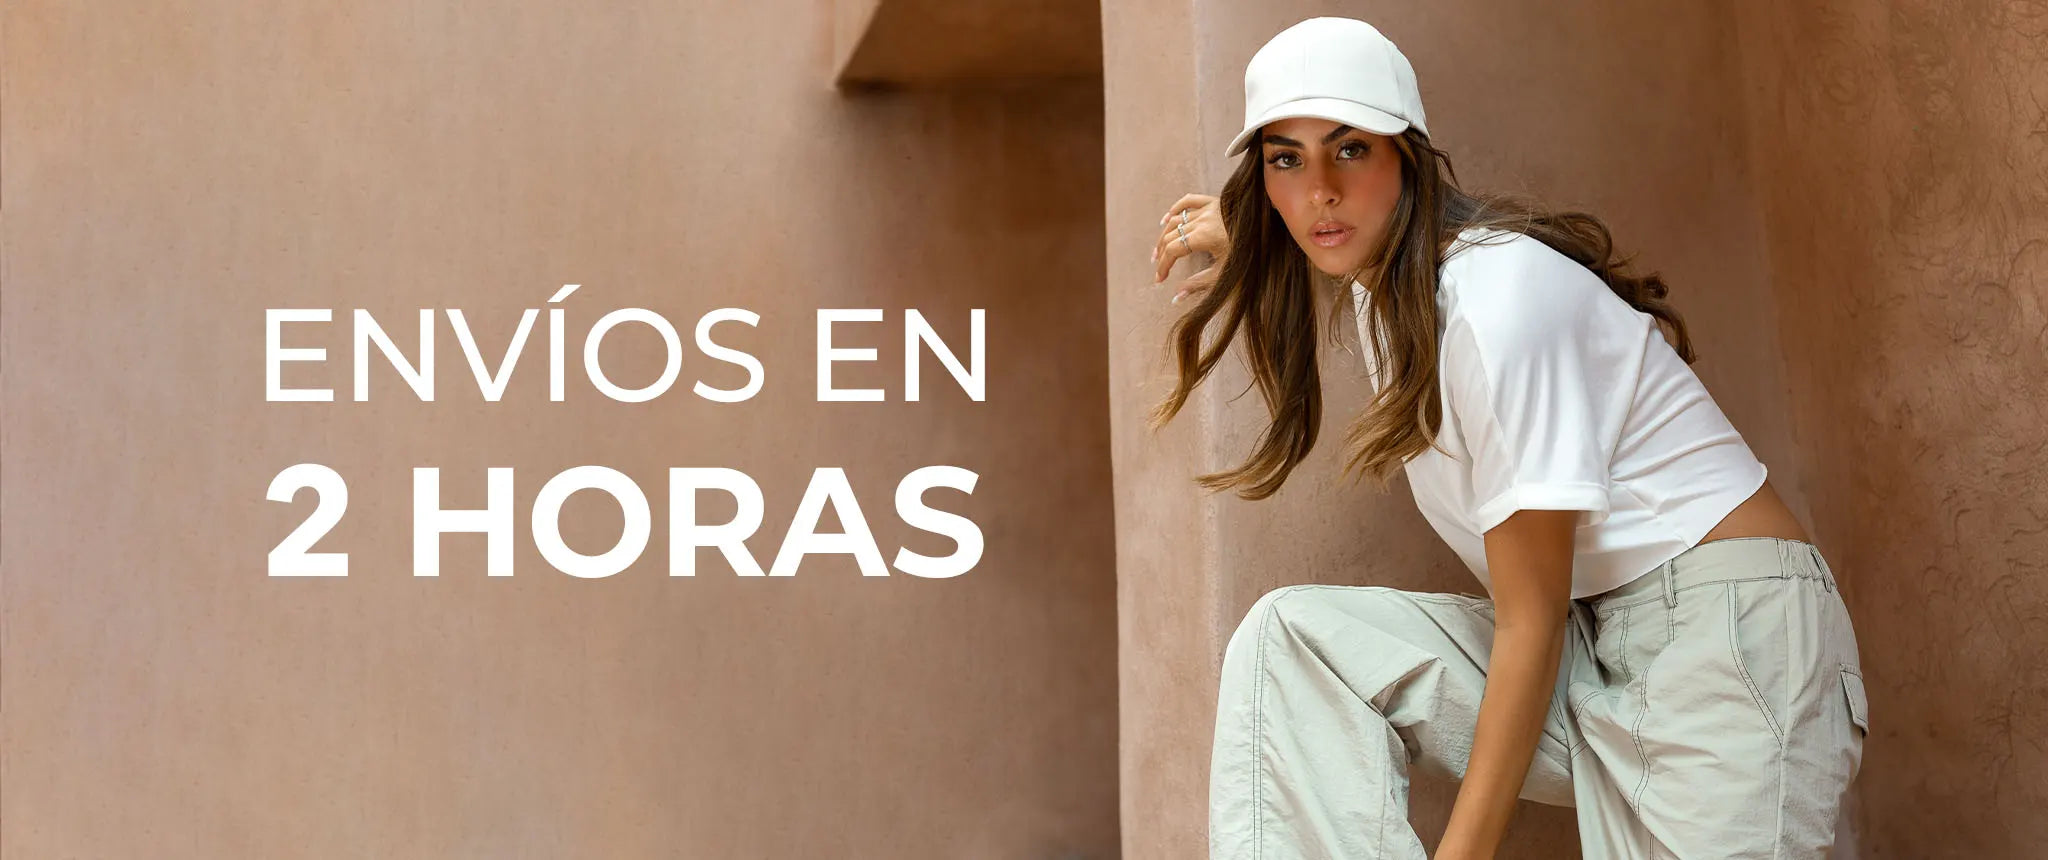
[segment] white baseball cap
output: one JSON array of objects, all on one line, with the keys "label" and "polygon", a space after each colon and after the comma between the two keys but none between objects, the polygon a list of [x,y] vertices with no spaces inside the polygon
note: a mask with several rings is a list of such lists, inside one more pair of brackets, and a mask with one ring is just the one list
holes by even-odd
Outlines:
[{"label": "white baseball cap", "polygon": [[1427,134],[1422,105],[1412,67],[1404,55],[1372,25],[1352,18],[1317,17],[1304,20],[1277,34],[1254,54],[1245,71],[1245,126],[1231,142],[1224,156],[1232,157],[1254,142],[1262,125],[1282,119],[1304,117],[1325,119],[1379,134],[1395,135],[1412,125]]}]

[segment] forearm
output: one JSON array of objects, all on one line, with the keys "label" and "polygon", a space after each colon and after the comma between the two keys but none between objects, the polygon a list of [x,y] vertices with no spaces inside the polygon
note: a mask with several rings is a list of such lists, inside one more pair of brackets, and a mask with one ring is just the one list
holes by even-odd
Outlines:
[{"label": "forearm", "polygon": [[1437,858],[1491,858],[1501,842],[1533,759],[1551,701],[1563,645],[1564,614],[1532,611],[1504,618],[1497,624],[1488,673],[1467,768]]}]

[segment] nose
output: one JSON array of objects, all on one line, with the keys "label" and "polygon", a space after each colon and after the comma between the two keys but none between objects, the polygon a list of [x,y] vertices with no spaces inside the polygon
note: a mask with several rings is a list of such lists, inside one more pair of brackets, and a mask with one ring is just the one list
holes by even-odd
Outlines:
[{"label": "nose", "polygon": [[1322,170],[1316,170],[1309,185],[1310,191],[1310,204],[1323,209],[1334,208],[1339,201],[1337,189],[1330,179],[1329,173]]}]

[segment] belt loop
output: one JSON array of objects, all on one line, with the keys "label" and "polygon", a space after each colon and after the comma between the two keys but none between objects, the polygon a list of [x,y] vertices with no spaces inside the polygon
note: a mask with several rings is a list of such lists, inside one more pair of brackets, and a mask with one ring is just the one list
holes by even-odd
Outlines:
[{"label": "belt loop", "polygon": [[1665,603],[1668,609],[1675,609],[1676,603],[1676,589],[1675,584],[1676,574],[1674,561],[1666,561],[1661,567]]},{"label": "belt loop", "polygon": [[1826,589],[1831,592],[1835,590],[1836,586],[1830,570],[1817,547],[1808,543],[1807,550],[1813,561],[1816,572]]}]

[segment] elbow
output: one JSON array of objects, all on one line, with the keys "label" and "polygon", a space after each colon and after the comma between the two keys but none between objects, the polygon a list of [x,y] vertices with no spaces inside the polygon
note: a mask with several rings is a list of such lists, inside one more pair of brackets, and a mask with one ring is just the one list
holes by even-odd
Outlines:
[{"label": "elbow", "polygon": [[1496,635],[1525,633],[1545,637],[1554,635],[1566,625],[1570,611],[1571,600],[1566,597],[1555,600],[1530,601],[1507,606],[1496,605]]}]

